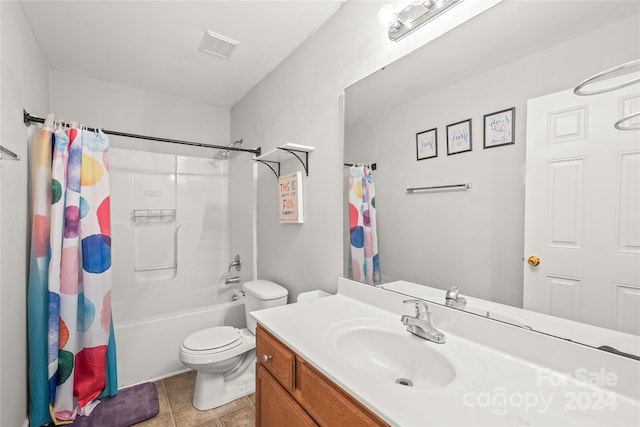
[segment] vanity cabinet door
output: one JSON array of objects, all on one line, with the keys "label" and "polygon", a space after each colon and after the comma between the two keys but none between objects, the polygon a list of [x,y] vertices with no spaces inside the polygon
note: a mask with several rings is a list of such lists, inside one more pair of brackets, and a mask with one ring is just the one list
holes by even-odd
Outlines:
[{"label": "vanity cabinet door", "polygon": [[318,426],[313,420],[295,401],[279,383],[274,380],[264,367],[258,363],[256,373],[256,427],[295,427]]},{"label": "vanity cabinet door", "polygon": [[269,371],[273,376],[287,391],[292,392],[294,388],[294,380],[295,354],[258,325],[256,332],[256,350],[257,362]]},{"label": "vanity cabinet door", "polygon": [[366,426],[389,426],[386,423],[323,375],[301,358],[296,357],[296,388],[294,397],[320,426],[347,426],[351,427]]}]

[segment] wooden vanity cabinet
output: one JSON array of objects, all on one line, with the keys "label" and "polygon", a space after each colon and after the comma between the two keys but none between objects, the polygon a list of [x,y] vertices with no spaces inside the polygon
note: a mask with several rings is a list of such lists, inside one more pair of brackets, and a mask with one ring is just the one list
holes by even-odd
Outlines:
[{"label": "wooden vanity cabinet", "polygon": [[337,427],[342,426],[354,427],[361,426],[389,426],[387,424],[299,356],[258,325],[256,333],[256,354],[257,358],[256,377],[256,427],[317,426]]},{"label": "wooden vanity cabinet", "polygon": [[268,372],[265,368],[258,363],[256,369],[256,426],[263,426],[293,427],[314,426],[318,426],[313,420],[296,402],[287,392]]}]

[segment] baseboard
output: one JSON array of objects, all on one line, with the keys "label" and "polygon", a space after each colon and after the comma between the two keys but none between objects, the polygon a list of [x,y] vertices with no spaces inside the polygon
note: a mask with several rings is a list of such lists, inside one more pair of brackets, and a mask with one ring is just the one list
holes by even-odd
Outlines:
[{"label": "baseboard", "polygon": [[186,368],[182,369],[181,369],[164,374],[160,376],[153,377],[142,381],[131,384],[121,385],[117,388],[120,390],[126,388],[133,387],[133,386],[149,382],[153,382],[177,375],[183,373],[190,371],[192,369]]}]

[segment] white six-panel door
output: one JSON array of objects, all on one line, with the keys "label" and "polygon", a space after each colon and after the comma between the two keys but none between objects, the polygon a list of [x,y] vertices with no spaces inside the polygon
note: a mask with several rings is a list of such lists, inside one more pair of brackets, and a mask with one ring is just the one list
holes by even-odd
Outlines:
[{"label": "white six-panel door", "polygon": [[[640,131],[619,131],[612,126],[622,116],[640,110],[640,87],[636,85],[599,95],[577,96],[569,90],[529,100],[527,106],[527,153],[526,174],[524,308],[629,333],[640,334]],[[528,264],[529,257],[538,257],[539,265],[533,266]]]}]

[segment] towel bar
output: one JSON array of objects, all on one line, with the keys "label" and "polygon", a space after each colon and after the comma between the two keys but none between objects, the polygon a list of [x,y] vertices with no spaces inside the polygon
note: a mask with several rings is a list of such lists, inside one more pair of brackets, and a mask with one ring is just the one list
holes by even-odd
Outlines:
[{"label": "towel bar", "polygon": [[473,188],[471,183],[463,183],[465,184],[445,185],[441,186],[419,187],[411,187],[406,189],[406,193],[412,193],[416,191],[442,190],[450,189],[454,190],[456,189],[460,190],[465,189],[463,190],[469,191]]}]

